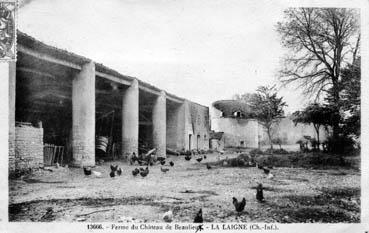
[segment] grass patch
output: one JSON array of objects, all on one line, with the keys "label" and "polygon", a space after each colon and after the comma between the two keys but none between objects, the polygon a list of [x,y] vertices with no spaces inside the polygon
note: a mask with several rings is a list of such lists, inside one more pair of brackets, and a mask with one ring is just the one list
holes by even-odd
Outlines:
[{"label": "grass patch", "polygon": [[282,199],[275,200],[265,203],[272,207],[274,214],[279,217],[278,221],[283,222],[327,222],[331,223],[346,222],[360,222],[360,188],[343,188],[333,187],[331,188],[324,188],[318,189],[321,193],[317,195],[287,195],[282,197]]}]

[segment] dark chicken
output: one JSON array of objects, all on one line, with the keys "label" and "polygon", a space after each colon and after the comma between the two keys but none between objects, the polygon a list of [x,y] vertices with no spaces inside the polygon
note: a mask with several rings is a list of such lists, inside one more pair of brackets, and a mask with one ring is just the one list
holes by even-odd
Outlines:
[{"label": "dark chicken", "polygon": [[137,168],[135,168],[132,172],[133,177],[134,176],[137,176],[140,172],[141,171]]},{"label": "dark chicken", "polygon": [[186,155],[185,158],[186,161],[190,161],[192,157],[190,155]]},{"label": "dark chicken", "polygon": [[162,168],[161,166],[161,171],[164,173],[168,172],[170,170],[167,168]]},{"label": "dark chicken", "polygon": [[202,211],[201,207],[198,213],[197,213],[194,219],[194,223],[203,223]]},{"label": "dark chicken", "polygon": [[207,169],[211,169],[212,167],[208,164],[206,164]]},{"label": "dark chicken", "polygon": [[238,202],[237,198],[233,197],[233,205],[235,206],[235,210],[239,213],[243,211],[245,207],[246,203],[246,199],[244,197],[241,202]]},{"label": "dark chicken", "polygon": [[140,175],[143,177],[145,177],[149,174],[149,170],[147,166],[146,169],[140,171]]},{"label": "dark chicken", "polygon": [[118,166],[118,165],[115,166],[111,165],[110,164],[111,171],[115,172],[116,170],[117,172]]},{"label": "dark chicken", "polygon": [[162,157],[157,157],[157,160],[161,162],[161,161],[165,161],[166,158]]},{"label": "dark chicken", "polygon": [[199,163],[201,162],[203,158],[201,157],[196,159]]},{"label": "dark chicken", "polygon": [[270,172],[270,170],[266,168],[264,168],[263,167],[264,173],[268,175]]},{"label": "dark chicken", "polygon": [[172,161],[169,162],[170,166],[174,166],[174,162]]},{"label": "dark chicken", "polygon": [[263,188],[262,184],[258,184],[256,191],[257,191],[256,194],[256,198],[259,202],[263,202],[265,201],[264,199],[263,192]]},{"label": "dark chicken", "polygon": [[110,173],[110,177],[113,178],[115,177],[115,171],[111,171]]},{"label": "dark chicken", "polygon": [[91,169],[90,167],[83,167],[84,173],[86,175],[91,175],[92,174]]}]

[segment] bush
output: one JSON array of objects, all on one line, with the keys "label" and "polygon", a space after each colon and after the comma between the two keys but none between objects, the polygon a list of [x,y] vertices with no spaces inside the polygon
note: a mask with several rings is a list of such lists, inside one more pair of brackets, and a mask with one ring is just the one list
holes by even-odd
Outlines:
[{"label": "bush", "polygon": [[264,152],[267,154],[288,154],[289,152],[281,148],[282,149],[273,149],[273,150],[269,148],[270,149],[268,149]]},{"label": "bush", "polygon": [[17,169],[14,171],[9,173],[9,179],[16,179],[22,177],[20,176],[24,176],[32,174],[33,170],[32,168],[27,168],[29,169]]},{"label": "bush", "polygon": [[262,153],[264,152],[259,149],[254,149],[250,151],[249,154],[253,157],[257,156],[255,155],[259,155],[264,154]]},{"label": "bush", "polygon": [[327,140],[327,150],[330,152],[340,154],[344,154],[354,150],[354,146],[355,142],[351,138],[343,136],[340,136],[336,138],[330,137]]},{"label": "bush", "polygon": [[215,152],[214,151],[213,149],[212,149],[208,149],[206,153],[210,154]]}]

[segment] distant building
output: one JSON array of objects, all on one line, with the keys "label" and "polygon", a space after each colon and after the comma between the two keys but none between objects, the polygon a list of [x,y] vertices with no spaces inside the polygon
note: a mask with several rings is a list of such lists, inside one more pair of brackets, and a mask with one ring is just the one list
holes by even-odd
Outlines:
[{"label": "distant building", "polygon": [[216,132],[212,131],[210,134],[210,145],[211,149],[220,151],[224,149],[224,133],[222,132]]},{"label": "distant building", "polygon": [[[211,129],[213,131],[212,135],[216,135],[217,132],[223,132],[222,138],[225,148],[230,147],[253,148],[257,148],[261,145],[269,144],[269,140],[264,128],[255,117],[249,106],[245,103],[235,100],[221,100],[213,103],[210,107]],[[299,124],[295,126],[290,116],[281,119],[279,123],[274,125],[272,130],[273,138],[280,138],[284,144],[296,144],[297,141],[305,136],[316,137],[316,133],[312,125],[307,125]],[[322,141],[326,139],[326,133],[324,129],[321,129],[320,134],[320,140]],[[210,145],[213,145],[212,140]]]}]

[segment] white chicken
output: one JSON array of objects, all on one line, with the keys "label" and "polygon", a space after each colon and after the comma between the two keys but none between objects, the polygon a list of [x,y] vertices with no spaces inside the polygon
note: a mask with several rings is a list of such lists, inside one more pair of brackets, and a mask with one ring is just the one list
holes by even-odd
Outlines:
[{"label": "white chicken", "polygon": [[164,212],[163,219],[166,223],[167,222],[172,222],[173,220],[173,212],[170,210],[168,211],[165,213]]},{"label": "white chicken", "polygon": [[102,177],[102,173],[97,171],[92,171],[94,170],[91,171],[94,176],[99,178]]}]

